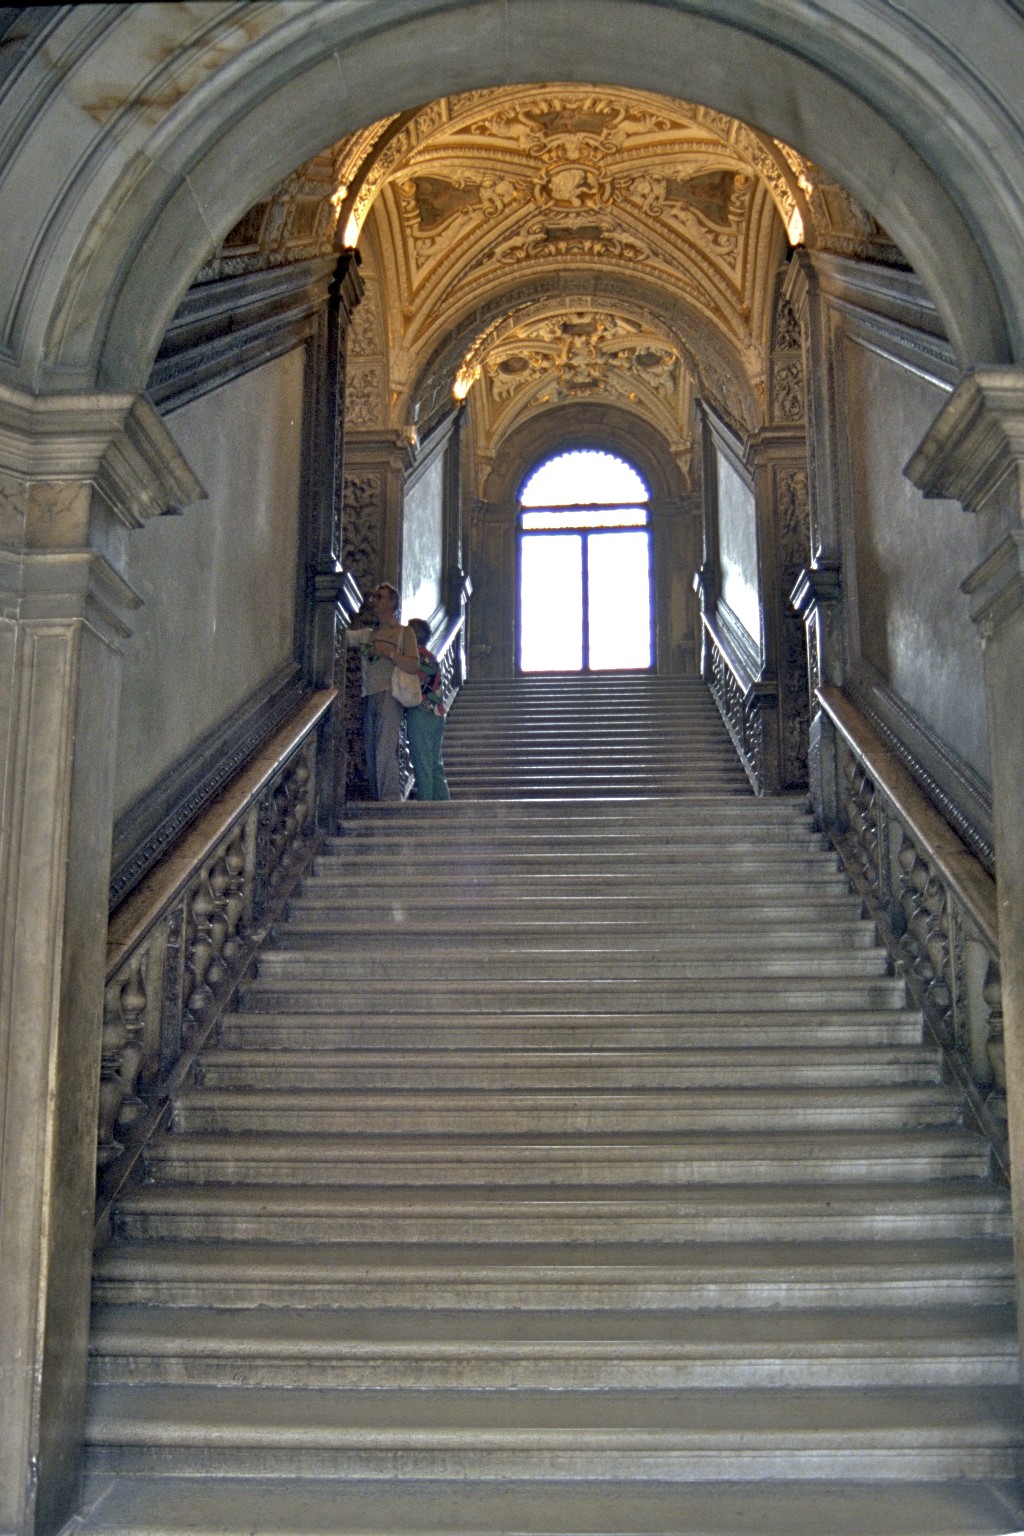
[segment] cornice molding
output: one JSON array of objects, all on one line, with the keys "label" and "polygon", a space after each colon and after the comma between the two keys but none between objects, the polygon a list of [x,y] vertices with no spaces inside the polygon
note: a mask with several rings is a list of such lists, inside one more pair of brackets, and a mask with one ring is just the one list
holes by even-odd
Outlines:
[{"label": "cornice molding", "polygon": [[20,551],[0,548],[0,616],[42,629],[84,621],[100,640],[116,651],[132,634],[131,614],[143,605],[140,596],[103,556],[90,548]]},{"label": "cornice molding", "polygon": [[131,529],[138,528],[151,518],[206,498],[206,493],[149,400],[141,394],[90,393],[32,396],[0,382],[0,468],[27,482],[53,480],[93,484],[119,522]]},{"label": "cornice molding", "polygon": [[790,594],[789,600],[794,610],[805,623],[821,607],[836,603],[842,596],[841,568],[836,561],[802,569]]},{"label": "cornice molding", "polygon": [[992,638],[1001,625],[1024,605],[1024,530],[1016,529],[961,583],[961,589],[971,600],[971,617],[977,626],[983,644]]},{"label": "cornice molding", "polygon": [[903,471],[927,498],[956,499],[967,511],[979,513],[1010,477],[1017,478],[1019,506],[1024,502],[1024,368],[1005,366],[979,367],[964,375]]}]

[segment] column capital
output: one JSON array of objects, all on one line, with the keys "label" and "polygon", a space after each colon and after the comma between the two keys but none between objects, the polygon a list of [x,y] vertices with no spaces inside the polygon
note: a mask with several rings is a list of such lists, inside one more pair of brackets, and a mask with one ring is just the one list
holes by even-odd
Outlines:
[{"label": "column capital", "polygon": [[83,621],[107,645],[117,651],[132,632],[130,615],[143,605],[140,596],[101,554],[89,548],[47,550],[13,551],[0,547],[0,619],[16,620],[37,630]]},{"label": "column capital", "polygon": [[840,566],[835,561],[802,568],[789,596],[789,601],[796,612],[805,622],[821,606],[837,603],[842,595],[842,583]]},{"label": "column capital", "polygon": [[[150,518],[205,498],[206,493],[149,400],[142,394],[100,392],[33,396],[0,382],[0,472],[24,483],[53,482],[89,483],[98,493],[114,518],[127,529],[139,528]],[[83,544],[80,527],[64,540],[60,529],[51,526],[47,543]]]},{"label": "column capital", "polygon": [[969,512],[979,513],[1010,479],[1016,479],[1018,499],[1024,484],[1024,369],[1006,366],[983,366],[968,372],[960,381],[904,470],[925,497],[955,499]]},{"label": "column capital", "polygon": [[1017,529],[1010,533],[961,584],[961,589],[971,600],[970,612],[983,644],[992,637],[1003,622],[1019,610],[1024,603],[1024,529]]},{"label": "column capital", "polygon": [[324,558],[313,569],[313,585],[315,601],[336,607],[344,622],[349,624],[362,605],[364,595],[358,582],[349,567],[336,560]]}]

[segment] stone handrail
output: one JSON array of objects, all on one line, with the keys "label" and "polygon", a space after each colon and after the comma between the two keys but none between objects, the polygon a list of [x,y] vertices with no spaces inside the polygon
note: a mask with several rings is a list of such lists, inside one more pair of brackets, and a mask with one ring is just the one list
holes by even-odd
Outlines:
[{"label": "stone handrail", "polygon": [[961,1086],[969,1112],[992,1142],[997,1159],[1007,1174],[1005,1087],[996,892],[995,881],[930,802],[861,712],[837,687],[819,687],[815,700],[836,731],[838,824],[828,830],[855,884]]},{"label": "stone handrail", "polygon": [[447,623],[435,645],[435,654],[440,665],[443,693],[445,705],[449,706],[463,681],[461,659],[461,638],[465,629],[465,613],[460,611]]},{"label": "stone handrail", "polygon": [[164,1121],[171,1096],[211,1032],[296,879],[306,867],[318,842],[317,818],[319,743],[338,693],[332,687],[315,693],[236,777],[163,860],[110,918],[102,1048],[98,1142],[98,1232],[103,1237],[112,1199],[131,1177],[147,1140]]},{"label": "stone handrail", "polygon": [[705,677],[733,743],[755,790],[758,794],[775,792],[778,787],[774,761],[769,744],[771,726],[767,715],[774,715],[777,705],[777,686],[771,682],[761,682],[743,661],[737,657],[713,615],[704,612],[702,619],[705,636]]}]

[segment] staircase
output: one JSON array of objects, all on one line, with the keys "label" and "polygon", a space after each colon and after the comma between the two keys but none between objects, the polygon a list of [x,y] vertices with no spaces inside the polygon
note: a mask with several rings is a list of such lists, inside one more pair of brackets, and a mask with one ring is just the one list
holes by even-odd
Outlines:
[{"label": "staircase", "polygon": [[565,1533],[679,1533],[683,1536],[1001,1536],[1024,1525],[1017,1483],[1022,1448],[1007,1193],[990,1179],[987,1146],[963,1127],[940,1061],[800,802],[752,798],[698,689],[622,679],[532,681],[464,691],[449,728],[450,805],[353,806],[344,834],[325,848],[174,1111],[173,1127],[148,1153],[148,1182],[124,1198],[96,1267],[87,1506],[75,1530],[93,1536]]},{"label": "staircase", "polygon": [[528,676],[465,689],[447,733],[446,773],[453,796],[462,799],[596,796],[606,798],[705,793],[712,785],[716,794],[749,793],[749,785],[707,687],[698,679],[676,679],[640,673]]}]

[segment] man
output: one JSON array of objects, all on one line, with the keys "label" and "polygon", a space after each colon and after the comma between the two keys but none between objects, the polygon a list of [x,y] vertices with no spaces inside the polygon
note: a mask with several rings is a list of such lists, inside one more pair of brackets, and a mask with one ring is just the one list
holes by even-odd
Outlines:
[{"label": "man", "polygon": [[401,799],[398,757],[398,742],[404,715],[403,707],[392,695],[391,684],[395,655],[417,655],[415,636],[400,624],[398,617],[400,594],[390,583],[381,583],[371,593],[369,602],[374,627],[349,632],[349,643],[360,645],[362,663],[363,723],[366,772],[371,792],[378,801],[397,801]]}]

